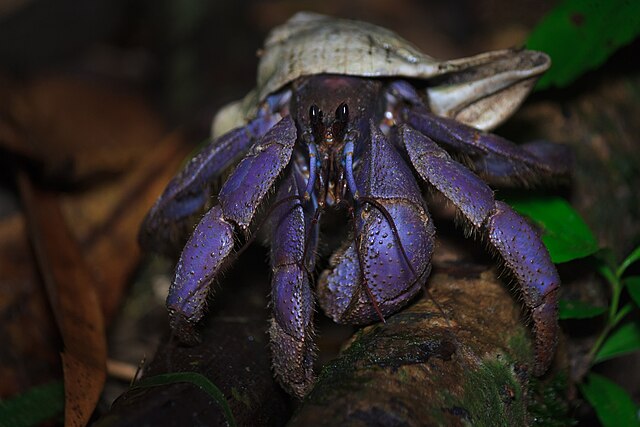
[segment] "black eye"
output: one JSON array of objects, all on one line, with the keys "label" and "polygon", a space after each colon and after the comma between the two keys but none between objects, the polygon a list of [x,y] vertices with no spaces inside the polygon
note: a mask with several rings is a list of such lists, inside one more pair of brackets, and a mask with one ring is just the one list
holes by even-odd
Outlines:
[{"label": "black eye", "polygon": [[340,122],[345,123],[348,121],[348,107],[346,103],[343,103],[339,105],[339,106],[336,110],[335,114],[336,120]]},{"label": "black eye", "polygon": [[310,123],[313,125],[317,124],[321,119],[321,112],[318,106],[314,104],[309,108],[309,113]]}]

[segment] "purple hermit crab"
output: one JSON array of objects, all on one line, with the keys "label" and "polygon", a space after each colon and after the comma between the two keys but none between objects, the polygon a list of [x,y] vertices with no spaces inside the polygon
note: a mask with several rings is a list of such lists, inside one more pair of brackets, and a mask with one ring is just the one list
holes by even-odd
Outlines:
[{"label": "purple hermit crab", "polygon": [[[507,205],[496,200],[488,184],[524,184],[568,174],[567,154],[562,147],[543,142],[518,145],[487,132],[513,113],[550,61],[544,53],[524,50],[502,50],[449,61],[436,61],[390,31],[369,24],[302,12],[271,32],[261,53],[257,87],[244,99],[227,107],[216,116],[213,141],[194,157],[169,184],[146,218],[140,235],[144,246],[158,250],[175,240],[190,218],[209,207],[215,182],[231,170],[217,195],[217,203],[203,215],[181,253],[167,300],[171,326],[184,341],[193,339],[193,326],[202,318],[210,285],[233,258],[240,237],[246,241],[265,223],[271,247],[273,317],[269,328],[275,376],[294,396],[305,396],[313,383],[314,336],[312,319],[316,297],[326,314],[339,323],[366,324],[389,315],[406,305],[428,280],[435,230],[422,193],[423,182],[439,191],[456,206],[468,227],[495,248],[519,286],[525,306],[530,312],[535,342],[534,374],[544,374],[556,349],[558,275],[536,231]],[[352,219],[343,242],[314,286],[314,271],[321,213],[330,207],[345,207]]]}]

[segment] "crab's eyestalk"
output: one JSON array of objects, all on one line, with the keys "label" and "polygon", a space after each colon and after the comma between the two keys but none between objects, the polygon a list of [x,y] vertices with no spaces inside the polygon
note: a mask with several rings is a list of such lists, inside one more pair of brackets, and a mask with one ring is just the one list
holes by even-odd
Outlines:
[{"label": "crab's eyestalk", "polygon": [[319,141],[323,139],[324,132],[323,113],[320,109],[316,104],[312,104],[309,109],[309,120],[313,135],[316,141]]},{"label": "crab's eyestalk", "polygon": [[343,102],[339,106],[336,110],[335,114],[335,118],[332,125],[332,129],[333,135],[336,139],[341,140],[343,139],[345,134],[349,118],[349,112],[347,104]]}]

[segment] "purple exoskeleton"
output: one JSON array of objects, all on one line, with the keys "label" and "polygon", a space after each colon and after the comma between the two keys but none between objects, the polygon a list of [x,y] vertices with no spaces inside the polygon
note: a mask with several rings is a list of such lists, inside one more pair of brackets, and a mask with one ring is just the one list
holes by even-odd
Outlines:
[{"label": "purple exoskeleton", "polygon": [[[544,142],[517,145],[486,131],[505,119],[529,91],[539,74],[548,67],[548,57],[538,52],[512,50],[486,53],[472,58],[438,62],[421,53],[393,33],[368,24],[301,13],[271,34],[262,57],[258,88],[240,104],[233,104],[216,126],[226,130],[193,158],[168,186],[145,220],[141,234],[143,245],[156,249],[174,237],[189,217],[199,213],[210,200],[213,183],[233,166],[217,197],[218,203],[203,215],[181,253],[167,301],[172,326],[182,339],[191,340],[194,326],[203,315],[209,289],[223,267],[233,259],[239,235],[248,240],[262,221],[254,220],[261,205],[266,216],[271,249],[273,318],[269,327],[275,376],[290,393],[303,397],[313,384],[313,312],[316,297],[326,314],[338,322],[362,325],[390,315],[406,305],[420,290],[429,276],[435,230],[422,193],[423,182],[442,193],[460,212],[464,222],[494,248],[516,280],[532,319],[535,344],[534,375],[545,373],[554,354],[557,340],[557,295],[560,279],[535,229],[507,205],[495,199],[489,184],[529,183],[568,174],[567,154],[563,147]],[[319,224],[323,210],[346,208],[351,218],[350,231],[313,288]],[[348,61],[365,57],[355,66]]]}]

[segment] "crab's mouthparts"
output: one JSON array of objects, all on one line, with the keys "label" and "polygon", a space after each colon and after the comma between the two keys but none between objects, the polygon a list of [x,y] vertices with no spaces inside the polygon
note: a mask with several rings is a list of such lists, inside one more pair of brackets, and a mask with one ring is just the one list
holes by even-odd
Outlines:
[{"label": "crab's mouthparts", "polygon": [[323,138],[325,143],[330,145],[334,143],[334,141],[335,141],[333,132],[332,132],[329,127],[324,133],[324,138]]}]

